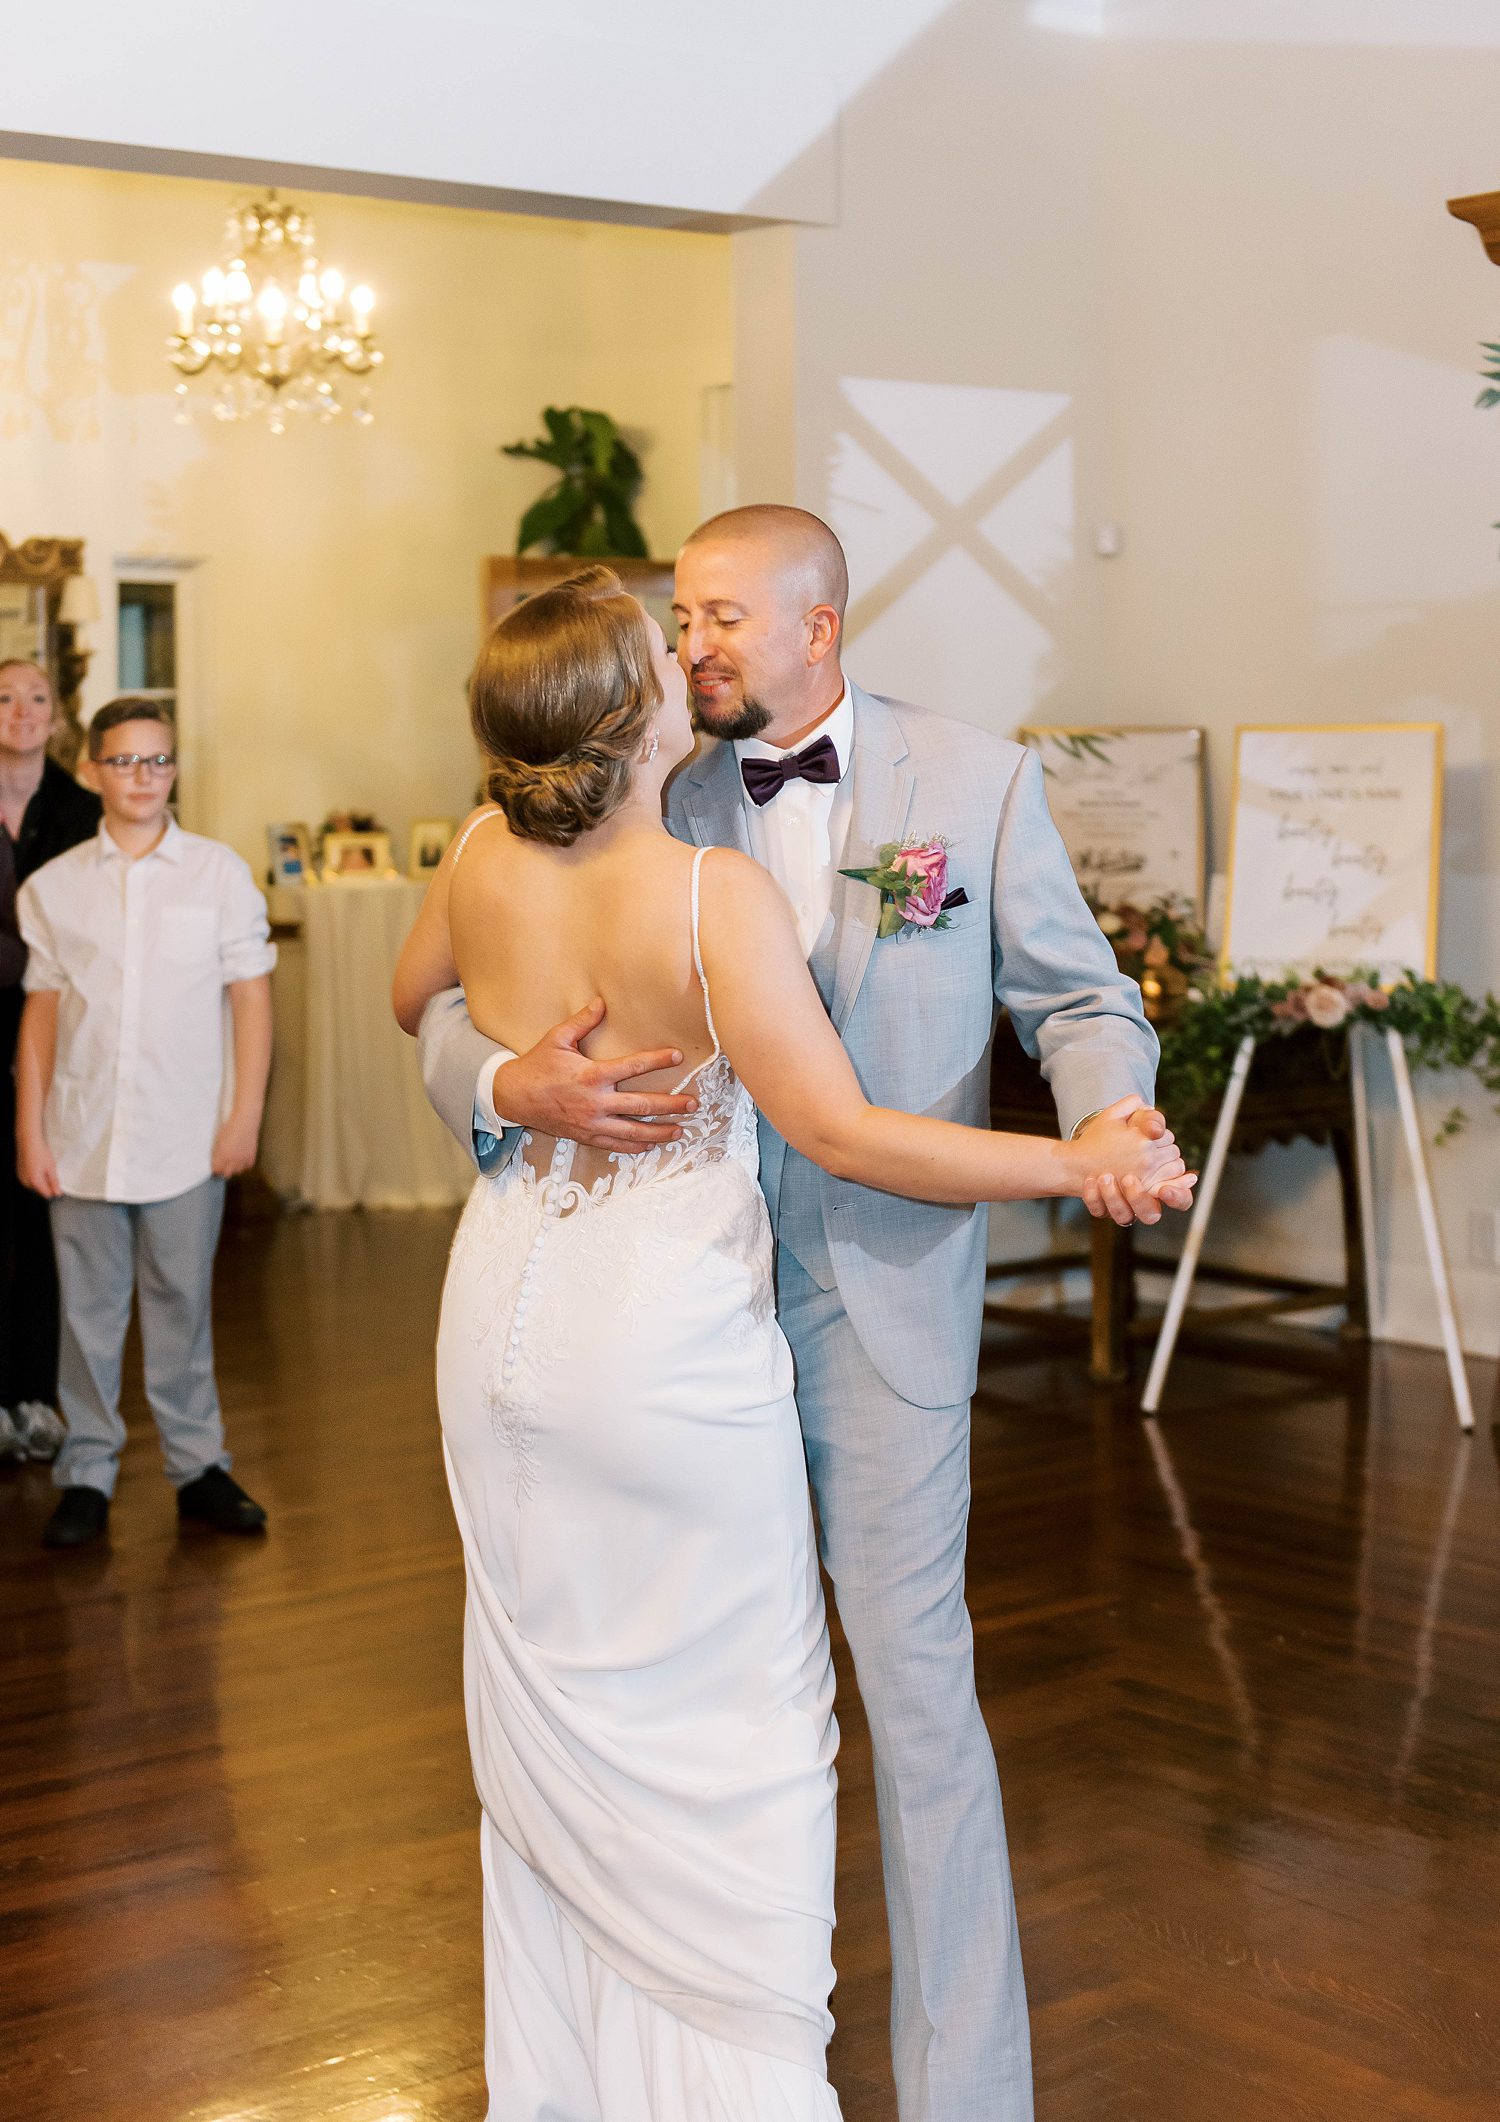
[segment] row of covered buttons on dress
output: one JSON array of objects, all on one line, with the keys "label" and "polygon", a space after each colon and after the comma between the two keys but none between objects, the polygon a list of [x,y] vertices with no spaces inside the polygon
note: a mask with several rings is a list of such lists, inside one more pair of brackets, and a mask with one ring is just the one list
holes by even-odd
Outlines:
[{"label": "row of covered buttons on dress", "polygon": [[541,1209],[538,1225],[523,1265],[501,1372],[502,1389],[508,1391],[512,1383],[536,1268],[549,1234],[561,1215],[565,1186],[562,1175],[571,1159],[571,1145],[560,1141],[555,1148],[549,1173],[540,1190]]}]

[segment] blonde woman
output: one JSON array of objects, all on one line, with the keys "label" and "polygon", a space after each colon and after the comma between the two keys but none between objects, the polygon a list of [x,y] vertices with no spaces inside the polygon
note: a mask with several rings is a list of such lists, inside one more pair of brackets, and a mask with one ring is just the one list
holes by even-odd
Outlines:
[{"label": "blonde woman", "polygon": [[95,834],[101,817],[100,800],[48,755],[48,744],[61,722],[54,690],[46,670],[27,660],[0,661],[0,1134],[0,1453],[49,1460],[60,1446],[64,1430],[56,1411],[59,1338],[59,1299],[47,1203],[21,1185],[15,1167],[14,1063],[23,997],[21,984],[26,956],[16,924],[15,904],[18,887],[42,865]]}]

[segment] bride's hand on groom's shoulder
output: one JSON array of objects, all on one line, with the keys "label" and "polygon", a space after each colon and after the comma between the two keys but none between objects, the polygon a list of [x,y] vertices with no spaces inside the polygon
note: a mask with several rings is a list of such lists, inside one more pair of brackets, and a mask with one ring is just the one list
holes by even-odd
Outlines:
[{"label": "bride's hand on groom's shoulder", "polygon": [[697,1098],[658,1091],[643,1094],[620,1091],[620,1082],[670,1069],[682,1063],[682,1053],[667,1048],[602,1060],[583,1055],[580,1044],[604,1022],[605,1006],[598,998],[546,1034],[532,1049],[506,1062],[495,1072],[493,1102],[509,1123],[540,1133],[608,1151],[635,1151],[679,1138],[680,1130],[669,1121],[696,1110]]},{"label": "bride's hand on groom's shoulder", "polygon": [[1134,1096],[1122,1099],[1091,1118],[1073,1143],[1082,1172],[1081,1196],[1090,1214],[1126,1226],[1137,1221],[1151,1225],[1159,1221],[1164,1208],[1188,1209],[1198,1174],[1188,1172],[1164,1115]]}]

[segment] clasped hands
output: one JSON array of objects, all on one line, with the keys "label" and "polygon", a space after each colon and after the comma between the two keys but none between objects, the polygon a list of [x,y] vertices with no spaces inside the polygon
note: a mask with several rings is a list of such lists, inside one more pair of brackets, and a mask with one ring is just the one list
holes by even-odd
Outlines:
[{"label": "clasped hands", "polygon": [[1135,1222],[1156,1224],[1164,1208],[1189,1209],[1197,1174],[1188,1172],[1163,1114],[1132,1094],[1092,1116],[1069,1145],[1082,1169],[1081,1197],[1091,1216],[1127,1227]]}]

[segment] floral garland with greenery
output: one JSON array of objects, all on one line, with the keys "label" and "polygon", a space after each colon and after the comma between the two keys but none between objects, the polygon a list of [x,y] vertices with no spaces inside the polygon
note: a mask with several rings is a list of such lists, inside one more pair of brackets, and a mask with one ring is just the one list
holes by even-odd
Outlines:
[{"label": "floral garland with greenery", "polygon": [[[1181,901],[1160,900],[1149,906],[1093,907],[1121,967],[1141,984],[1145,1006],[1162,1042],[1157,1095],[1191,1161],[1202,1157],[1240,1042],[1248,1035],[1262,1047],[1306,1029],[1319,1033],[1331,1074],[1346,1068],[1348,1027],[1361,1022],[1398,1033],[1417,1068],[1468,1070],[1500,1106],[1500,1001],[1490,992],[1479,1001],[1456,983],[1429,980],[1411,971],[1389,988],[1368,973],[1348,978],[1327,974],[1270,982],[1248,976],[1220,985],[1211,949],[1190,907]],[[1437,1130],[1440,1141],[1460,1131],[1466,1116],[1454,1107]]]}]

